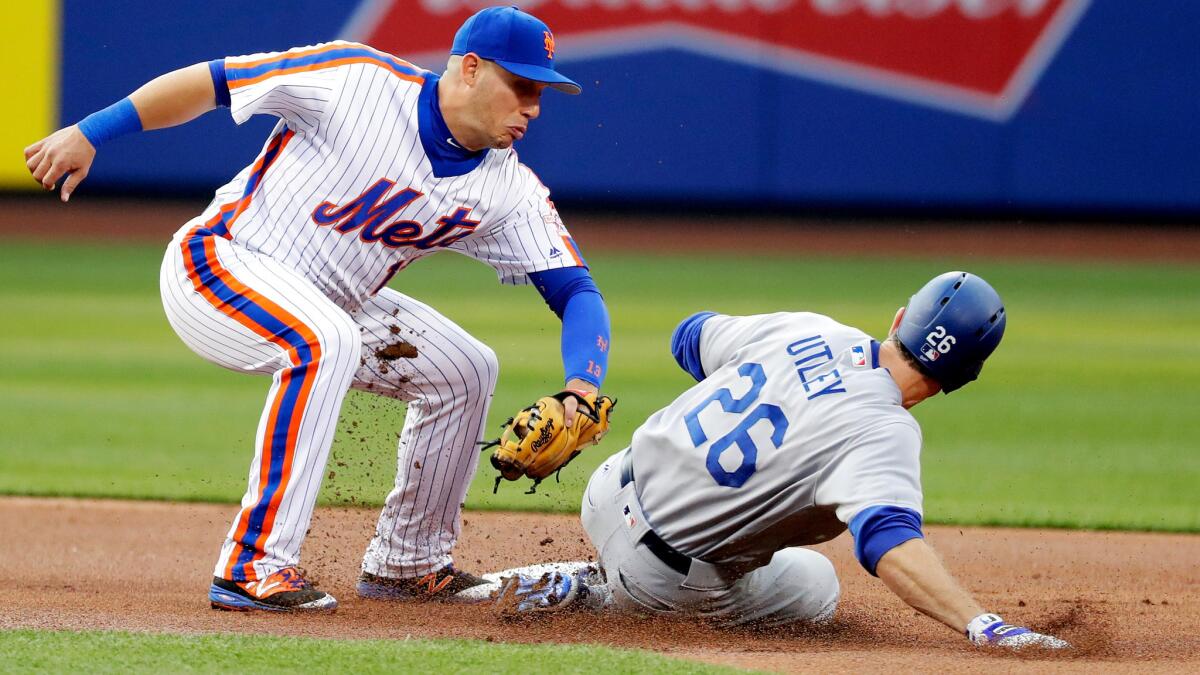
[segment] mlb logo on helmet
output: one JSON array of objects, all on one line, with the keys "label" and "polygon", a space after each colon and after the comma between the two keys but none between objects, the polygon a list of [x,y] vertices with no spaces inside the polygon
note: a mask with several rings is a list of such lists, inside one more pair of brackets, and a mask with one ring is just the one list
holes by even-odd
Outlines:
[{"label": "mlb logo on helmet", "polygon": [[[566,58],[579,59],[668,50],[685,50],[837,85],[992,119],[1007,119],[1018,107],[1092,0],[533,0],[522,7],[556,30],[539,36],[539,50],[547,60],[556,58],[555,35],[566,42]],[[411,57],[417,63],[432,66],[444,60],[446,40],[469,15],[492,4],[486,0],[362,0],[342,36]]]},{"label": "mlb logo on helmet", "polygon": [[926,343],[921,347],[922,355],[926,361],[936,361],[939,357],[939,353],[934,345]]}]

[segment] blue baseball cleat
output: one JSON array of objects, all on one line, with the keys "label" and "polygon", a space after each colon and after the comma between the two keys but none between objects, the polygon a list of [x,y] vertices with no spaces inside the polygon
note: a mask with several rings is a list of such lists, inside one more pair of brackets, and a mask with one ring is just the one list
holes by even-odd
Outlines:
[{"label": "blue baseball cleat", "polygon": [[264,579],[240,582],[214,577],[208,594],[212,609],[231,611],[251,611],[255,610],[284,612],[303,611],[334,611],[338,604],[333,596],[314,588],[295,567],[289,567],[274,573]]}]

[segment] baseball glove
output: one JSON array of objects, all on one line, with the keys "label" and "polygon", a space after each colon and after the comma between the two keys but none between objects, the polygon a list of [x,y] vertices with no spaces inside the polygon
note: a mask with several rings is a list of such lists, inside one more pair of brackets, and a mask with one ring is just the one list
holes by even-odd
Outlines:
[{"label": "baseball glove", "polygon": [[[559,471],[586,447],[598,443],[608,431],[610,415],[617,401],[605,396],[597,397],[595,393],[564,391],[551,396],[543,396],[532,405],[521,410],[504,424],[499,438],[485,443],[483,449],[497,447],[491,458],[492,466],[499,471],[494,489],[498,490],[501,479],[517,480],[525,475],[535,481],[527,493],[532,494],[543,479]],[[569,396],[577,399],[579,403],[574,425],[566,428],[564,402]]]}]

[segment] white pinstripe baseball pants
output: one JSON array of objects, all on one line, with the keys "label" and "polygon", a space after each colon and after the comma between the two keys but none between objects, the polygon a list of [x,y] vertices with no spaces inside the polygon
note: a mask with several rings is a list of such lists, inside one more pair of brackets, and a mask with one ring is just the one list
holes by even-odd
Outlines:
[{"label": "white pinstripe baseball pants", "polygon": [[[232,370],[272,375],[272,383],[257,431],[247,490],[222,548],[213,574],[236,580],[262,578],[286,566],[297,564],[321,483],[343,398],[351,387],[409,402],[399,442],[397,476],[363,560],[363,570],[386,577],[412,577],[445,566],[461,529],[461,506],[478,461],[477,448],[498,374],[495,352],[428,306],[386,287],[354,314],[345,312],[298,272],[216,236],[190,233],[177,236],[167,249],[161,272],[161,291],[167,319],[186,345],[205,359]],[[380,358],[375,352],[391,346],[393,358]]]}]

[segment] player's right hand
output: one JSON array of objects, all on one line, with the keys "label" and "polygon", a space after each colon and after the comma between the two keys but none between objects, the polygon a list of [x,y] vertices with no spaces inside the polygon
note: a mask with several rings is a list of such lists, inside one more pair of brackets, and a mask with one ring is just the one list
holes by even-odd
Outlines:
[{"label": "player's right hand", "polygon": [[87,175],[96,155],[96,150],[79,129],[76,124],[58,131],[26,148],[24,152],[27,166],[33,177],[37,181],[47,190],[53,190],[58,181],[67,175],[60,191],[61,200],[67,202],[72,192]]},{"label": "player's right hand", "polygon": [[1028,648],[1057,650],[1071,648],[1070,644],[1064,640],[1052,636],[1034,632],[1027,628],[1006,623],[1001,617],[995,614],[986,613],[974,618],[968,625],[966,631],[968,638],[974,643],[981,646],[992,645],[1017,651]]}]

